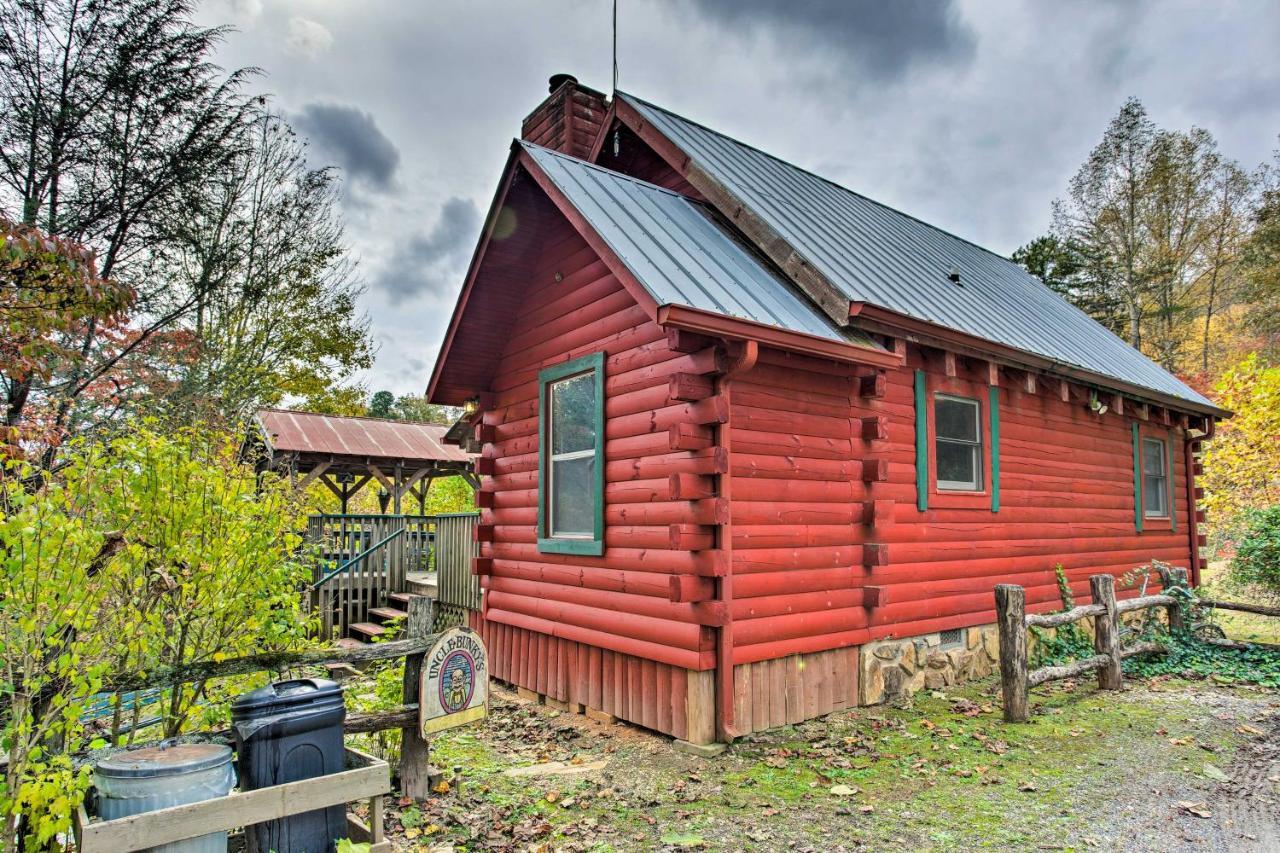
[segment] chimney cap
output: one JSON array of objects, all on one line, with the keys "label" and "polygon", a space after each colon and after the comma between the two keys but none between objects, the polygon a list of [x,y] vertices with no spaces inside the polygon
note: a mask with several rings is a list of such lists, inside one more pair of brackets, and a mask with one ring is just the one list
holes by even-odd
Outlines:
[{"label": "chimney cap", "polygon": [[549,79],[549,92],[553,93],[559,88],[567,82],[576,84],[578,81],[574,75],[566,73],[558,73],[552,75]]}]

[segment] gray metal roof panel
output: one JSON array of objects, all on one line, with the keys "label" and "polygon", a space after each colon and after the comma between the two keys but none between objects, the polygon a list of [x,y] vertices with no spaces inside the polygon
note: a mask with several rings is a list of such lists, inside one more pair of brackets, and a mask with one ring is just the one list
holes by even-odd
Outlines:
[{"label": "gray metal roof panel", "polygon": [[871,341],[856,330],[841,330],[780,276],[775,274],[717,223],[706,206],[671,191],[528,142],[519,144],[618,256],[659,305],[675,303],[835,340],[871,345]]},{"label": "gray metal roof panel", "polygon": [[[719,183],[749,207],[848,297],[1132,384],[1202,404],[1210,402],[1088,316],[1010,260],[765,153],[626,93],[617,93]],[[947,279],[953,267],[960,273],[961,286]]]}]

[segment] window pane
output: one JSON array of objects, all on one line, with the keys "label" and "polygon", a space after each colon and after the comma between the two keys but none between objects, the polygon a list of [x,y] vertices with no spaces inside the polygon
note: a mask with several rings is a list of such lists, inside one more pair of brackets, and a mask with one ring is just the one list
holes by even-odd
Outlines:
[{"label": "window pane", "polygon": [[1167,496],[1167,480],[1162,476],[1156,476],[1146,475],[1143,482],[1143,501],[1145,514],[1151,516],[1167,516],[1166,500]]},{"label": "window pane", "polygon": [[939,488],[961,488],[978,489],[979,485],[977,476],[979,448],[975,445],[968,445],[942,441],[937,441],[936,446],[937,477]]},{"label": "window pane", "polygon": [[1151,439],[1143,439],[1143,469],[1145,474],[1149,475],[1162,476],[1165,470],[1164,443],[1160,441]]},{"label": "window pane", "polygon": [[978,441],[977,420],[978,406],[976,402],[941,398],[935,398],[935,425],[938,438],[948,438],[974,442]]},{"label": "window pane", "polygon": [[590,536],[594,534],[594,457],[585,457],[579,459],[552,461],[552,535],[581,535]]},{"label": "window pane", "polygon": [[589,373],[554,382],[551,386],[552,434],[551,441],[553,454],[593,449],[595,445],[595,384],[594,374]]}]

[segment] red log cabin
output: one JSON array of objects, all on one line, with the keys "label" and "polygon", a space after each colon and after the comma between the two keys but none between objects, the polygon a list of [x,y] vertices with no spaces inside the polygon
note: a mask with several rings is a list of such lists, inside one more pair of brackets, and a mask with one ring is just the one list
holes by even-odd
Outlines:
[{"label": "red log cabin", "polygon": [[493,676],[579,710],[592,709],[701,745],[988,673],[996,659],[993,586],[1004,581],[1022,584],[1033,612],[1057,608],[1056,565],[1082,600],[1092,573],[1125,573],[1156,558],[1199,572],[1198,451],[1224,412],[1002,257],[629,94],[603,95],[559,74],[514,143],[430,381],[431,402],[470,406],[466,441],[478,450],[481,555],[473,563],[485,592],[474,625],[489,642]]}]

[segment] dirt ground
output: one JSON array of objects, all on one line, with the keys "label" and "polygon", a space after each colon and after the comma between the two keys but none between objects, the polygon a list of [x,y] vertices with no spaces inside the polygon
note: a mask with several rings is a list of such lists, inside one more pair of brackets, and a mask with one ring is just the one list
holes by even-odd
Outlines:
[{"label": "dirt ground", "polygon": [[788,850],[793,851],[1036,849],[1280,851],[1280,693],[1200,682],[1156,680],[1130,684],[1120,693],[1100,693],[1089,683],[1034,691],[1034,722],[1012,726],[1002,723],[993,681],[916,697],[912,708],[861,708],[740,740],[715,759],[696,758],[673,749],[670,739],[623,724],[608,725],[495,692],[491,717],[483,723],[441,735],[433,744],[433,764],[459,768],[458,784],[422,803],[392,799],[387,824],[399,849],[430,851]]}]

